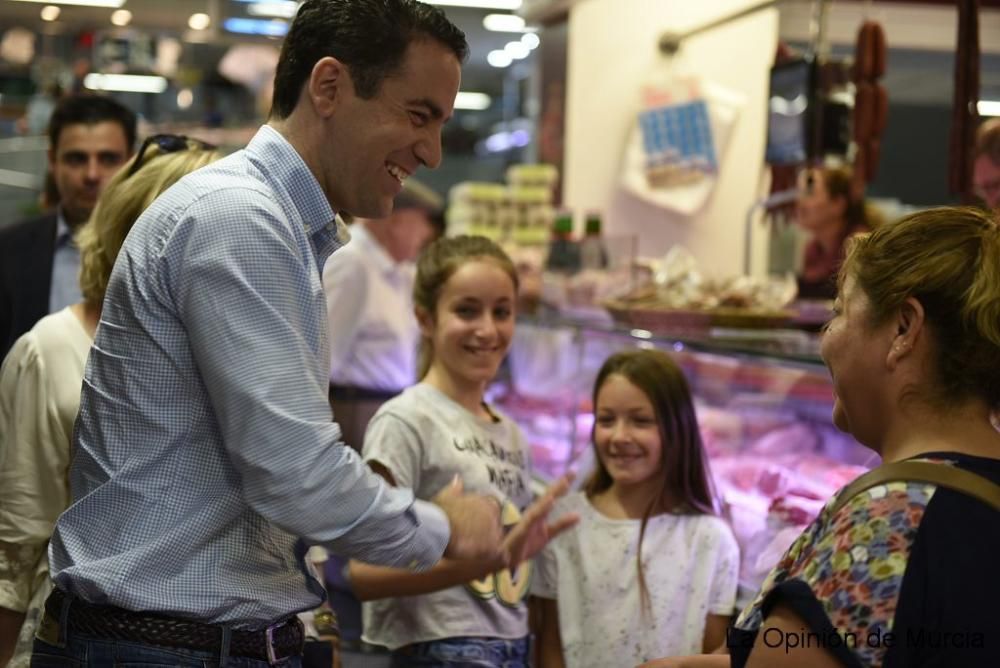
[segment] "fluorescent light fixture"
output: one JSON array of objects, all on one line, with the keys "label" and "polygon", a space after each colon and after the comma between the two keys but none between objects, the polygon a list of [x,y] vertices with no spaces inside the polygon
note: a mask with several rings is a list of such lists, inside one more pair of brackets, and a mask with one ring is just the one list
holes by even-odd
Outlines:
[{"label": "fluorescent light fixture", "polygon": [[977,109],[980,116],[1000,116],[1000,100],[980,100],[977,105]]},{"label": "fluorescent light fixture", "polygon": [[454,105],[454,109],[469,110],[483,110],[488,109],[492,101],[489,95],[478,92],[468,92],[462,91],[457,94]]},{"label": "fluorescent light fixture", "polygon": [[[58,4],[65,5],[84,6],[91,7],[114,8],[120,8],[125,2],[125,0],[60,0]],[[51,4],[53,0],[13,0],[21,2],[32,2],[44,4]]]},{"label": "fluorescent light fixture", "polygon": [[509,10],[515,10],[520,9],[523,0],[425,0],[428,4],[444,6],[477,8],[484,9]]},{"label": "fluorescent light fixture", "polygon": [[288,23],[279,19],[265,20],[261,19],[241,18],[227,18],[223,24],[225,30],[233,33],[279,37],[285,36],[288,30]]},{"label": "fluorescent light fixture", "polygon": [[62,10],[57,6],[53,5],[49,5],[42,8],[40,14],[41,20],[50,22],[57,20]]},{"label": "fluorescent light fixture", "polygon": [[84,86],[90,90],[105,91],[137,92],[142,93],[162,93],[167,87],[167,81],[163,76],[116,74],[109,74],[89,73],[84,79]]},{"label": "fluorescent light fixture", "polygon": [[128,9],[118,9],[111,14],[110,20],[112,24],[121,27],[127,26],[131,22],[133,15]]},{"label": "fluorescent light fixture", "polygon": [[483,19],[483,25],[486,30],[497,32],[524,32],[525,28],[525,22],[522,17],[512,14],[488,14]]},{"label": "fluorescent light fixture", "polygon": [[248,5],[247,11],[251,16],[260,17],[268,17],[289,19],[293,18],[300,4],[294,0],[278,0],[274,1],[255,2]]},{"label": "fluorescent light fixture", "polygon": [[525,45],[519,41],[513,41],[506,44],[503,51],[508,54],[513,60],[517,60],[522,59],[528,56],[531,50]]},{"label": "fluorescent light fixture", "polygon": [[536,34],[530,33],[525,33],[521,38],[521,43],[528,47],[532,51],[540,45],[540,38]]},{"label": "fluorescent light fixture", "polygon": [[493,50],[488,53],[487,60],[490,65],[497,68],[503,68],[509,66],[513,60],[509,54],[504,50]]},{"label": "fluorescent light fixture", "polygon": [[189,27],[193,30],[203,30],[209,27],[211,20],[207,14],[203,13],[195,13],[190,16],[188,22]]}]

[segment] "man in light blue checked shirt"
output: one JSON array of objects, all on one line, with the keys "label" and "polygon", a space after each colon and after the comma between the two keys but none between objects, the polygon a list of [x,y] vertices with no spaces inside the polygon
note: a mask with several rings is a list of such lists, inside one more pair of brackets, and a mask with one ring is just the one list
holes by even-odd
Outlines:
[{"label": "man in light blue checked shirt", "polygon": [[387,486],[342,441],[329,409],[327,320],[320,270],[347,235],[334,221],[337,211],[374,219],[387,216],[405,178],[422,165],[435,169],[441,160],[441,128],[451,115],[467,47],[464,35],[436,8],[410,0],[307,0],[299,10],[280,53],[271,117],[245,149],[185,178],[150,206],[128,236],[114,268],[85,376],[70,476],[74,503],[59,519],[49,548],[55,591],[48,601],[33,652],[36,665],[135,663],[182,665],[297,665],[303,635],[294,613],[315,608],[325,595],[302,559],[310,544],[375,564],[426,570],[444,556],[459,559],[493,558],[506,549],[495,500],[464,493],[457,482],[429,503],[414,500],[411,491]]}]

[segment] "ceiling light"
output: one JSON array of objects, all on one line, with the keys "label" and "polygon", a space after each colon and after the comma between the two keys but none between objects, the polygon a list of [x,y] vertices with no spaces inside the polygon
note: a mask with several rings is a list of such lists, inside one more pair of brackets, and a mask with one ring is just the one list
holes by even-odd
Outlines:
[{"label": "ceiling light", "polygon": [[519,41],[513,41],[506,44],[503,51],[508,54],[513,60],[523,59],[529,55],[530,49]]},{"label": "ceiling light", "polygon": [[980,116],[1000,116],[1000,100],[980,100],[977,105],[977,109]]},{"label": "ceiling light", "polygon": [[294,17],[300,4],[294,0],[278,0],[276,1],[255,2],[247,6],[247,11],[251,16],[262,17],[272,17],[290,19]]},{"label": "ceiling light", "polygon": [[519,16],[512,14],[488,14],[483,19],[483,25],[486,30],[497,32],[524,32],[525,28],[525,20]]},{"label": "ceiling light", "polygon": [[[59,4],[63,5],[86,6],[91,7],[114,8],[118,8],[125,4],[125,0],[60,0]],[[52,0],[13,0],[21,2],[33,2],[43,4],[51,4]]]},{"label": "ceiling light", "polygon": [[163,76],[89,73],[84,79],[84,86],[90,90],[150,93],[162,93],[167,87],[167,81]]},{"label": "ceiling light", "polygon": [[487,56],[487,61],[492,67],[503,68],[509,66],[513,60],[510,55],[503,50],[492,50]]},{"label": "ceiling light", "polygon": [[427,4],[444,6],[463,7],[504,10],[515,10],[520,9],[523,0],[426,0]]},{"label": "ceiling light", "polygon": [[196,13],[191,15],[188,21],[189,27],[193,30],[203,30],[209,27],[211,20],[207,14],[203,13]]},{"label": "ceiling light", "polygon": [[527,33],[522,36],[520,41],[532,51],[540,45],[540,38],[535,34],[531,33]]},{"label": "ceiling light", "polygon": [[58,6],[48,5],[43,7],[40,13],[40,16],[43,21],[53,21],[57,20],[62,10]]},{"label": "ceiling light", "polygon": [[240,18],[227,18],[223,24],[224,29],[229,32],[242,34],[261,35],[273,37],[283,37],[288,31],[288,23],[279,19],[266,20],[262,19]]},{"label": "ceiling light", "polygon": [[124,9],[120,9],[113,12],[110,18],[112,24],[120,27],[128,25],[132,19],[132,13],[128,10]]},{"label": "ceiling light", "polygon": [[488,109],[492,101],[489,95],[478,92],[468,92],[462,91],[457,94],[454,105],[454,109],[469,110],[483,110]]},{"label": "ceiling light", "polygon": [[184,88],[178,92],[176,100],[178,108],[183,110],[190,108],[193,102],[193,91],[189,88]]}]

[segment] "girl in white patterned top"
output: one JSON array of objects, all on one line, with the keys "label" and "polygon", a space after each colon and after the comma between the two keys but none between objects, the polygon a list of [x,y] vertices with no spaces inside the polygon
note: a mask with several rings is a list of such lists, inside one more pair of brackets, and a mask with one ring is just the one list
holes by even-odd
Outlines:
[{"label": "girl in white patterned top", "polygon": [[727,525],[715,513],[706,460],[687,381],[667,353],[651,350],[632,350],[613,355],[604,363],[595,383],[593,440],[598,465],[583,490],[557,502],[555,512],[578,512],[582,518],[578,528],[551,541],[536,560],[536,576],[531,591],[541,599],[540,665],[546,668],[633,666],[655,657],[713,650],[723,644],[728,621],[735,603],[739,559],[737,545]]}]

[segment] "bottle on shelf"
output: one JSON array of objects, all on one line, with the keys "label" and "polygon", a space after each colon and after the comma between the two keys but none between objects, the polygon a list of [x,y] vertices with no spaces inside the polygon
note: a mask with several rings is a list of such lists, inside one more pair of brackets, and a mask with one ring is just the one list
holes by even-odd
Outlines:
[{"label": "bottle on shelf", "polygon": [[580,249],[578,244],[572,240],[573,220],[571,212],[563,211],[556,217],[553,227],[553,235],[549,247],[549,251],[545,266],[546,270],[555,272],[574,273],[579,270],[581,266]]},{"label": "bottle on shelf", "polygon": [[587,213],[585,228],[585,235],[580,244],[579,254],[582,269],[606,269],[609,262],[608,253],[602,237],[602,224],[601,215],[596,212]]}]

